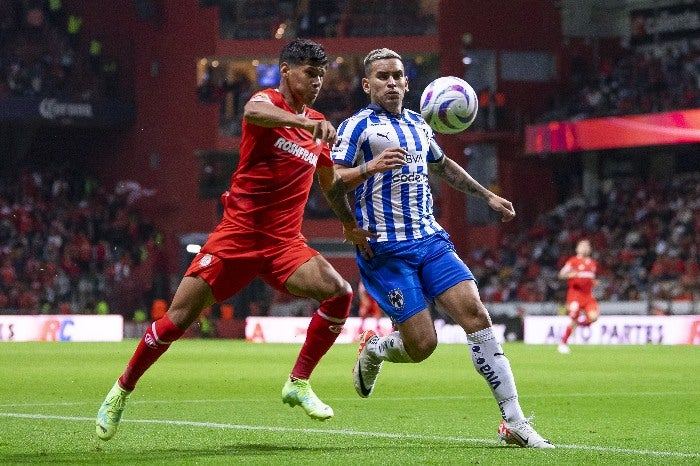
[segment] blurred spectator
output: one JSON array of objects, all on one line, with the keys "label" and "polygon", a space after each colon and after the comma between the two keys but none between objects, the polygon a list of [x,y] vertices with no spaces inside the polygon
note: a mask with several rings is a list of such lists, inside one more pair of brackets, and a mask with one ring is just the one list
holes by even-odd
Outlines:
[{"label": "blurred spectator", "polygon": [[[133,189],[125,191],[124,186],[134,186],[134,182],[125,182],[112,194],[80,177],[71,179],[49,171],[41,172],[24,172],[19,177],[2,179],[0,186],[0,311],[31,313],[89,313],[104,312],[109,308],[130,318],[137,309],[150,308],[152,301],[169,297],[162,286],[157,286],[160,255],[158,234],[150,223],[141,217],[134,204]],[[112,291],[116,285],[129,293]]]},{"label": "blurred spectator", "polygon": [[591,200],[575,195],[542,217],[526,232],[506,238],[507,245],[497,252],[481,249],[474,251],[468,260],[476,278],[483,284],[482,299],[488,302],[513,301],[537,302],[542,301],[563,301],[565,289],[556,279],[556,273],[574,244],[583,237],[590,238],[599,264],[598,277],[601,285],[595,289],[596,298],[602,301],[639,300],[700,300],[700,173],[677,174],[668,180],[618,179],[603,183],[597,199]]},{"label": "blurred spectator", "polygon": [[60,0],[0,0],[0,98],[11,96],[35,97],[46,96],[79,99],[101,98],[106,93],[111,96],[118,95],[114,88],[116,68],[113,62],[107,60],[103,52],[102,42],[94,41],[81,47],[80,34],[83,20],[79,16],[67,15]]},{"label": "blurred spectator", "polygon": [[601,58],[598,68],[580,56],[572,60],[570,86],[566,91],[566,97],[548,112],[540,117],[539,121],[601,117],[606,116],[661,112],[700,107],[700,47],[690,40],[687,44],[674,46],[661,43],[639,50],[625,49],[616,52],[608,51],[608,55]]},{"label": "blurred spectator", "polygon": [[221,17],[221,27],[220,34],[222,38],[259,39],[277,37],[354,37],[419,35],[436,33],[437,1],[403,0],[343,0],[339,1],[317,0],[286,0],[282,1],[264,0],[222,0],[219,5]]}]

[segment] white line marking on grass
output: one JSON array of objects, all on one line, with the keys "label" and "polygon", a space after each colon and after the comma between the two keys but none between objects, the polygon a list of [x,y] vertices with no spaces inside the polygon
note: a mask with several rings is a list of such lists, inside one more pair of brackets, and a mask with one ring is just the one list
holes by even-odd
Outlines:
[{"label": "white line marking on grass", "polygon": [[[362,436],[369,437],[414,440],[429,440],[445,442],[470,443],[497,444],[493,439],[485,439],[443,436],[434,436],[415,434],[355,431],[351,430],[321,429],[305,429],[269,426],[238,425],[234,424],[190,421],[162,420],[134,419],[128,419],[121,422],[128,423],[153,424],[239,430],[250,430],[272,432],[284,432]],[[700,453],[687,453],[663,451],[629,449],[621,448],[578,445],[563,445],[557,444],[556,447],[560,449],[585,450],[592,450],[602,452],[631,454],[647,456],[658,456],[678,458],[700,458]],[[0,417],[4,417],[28,419],[43,419],[69,421],[94,422],[95,418],[13,413],[0,413]]]}]

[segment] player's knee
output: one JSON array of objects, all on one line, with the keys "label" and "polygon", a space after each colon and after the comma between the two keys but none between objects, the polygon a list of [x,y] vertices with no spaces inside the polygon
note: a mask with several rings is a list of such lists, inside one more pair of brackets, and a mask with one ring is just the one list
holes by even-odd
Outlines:
[{"label": "player's knee", "polygon": [[349,292],[328,298],[322,301],[320,307],[323,313],[331,318],[344,320],[349,316],[351,304],[353,296],[352,290],[350,287]]},{"label": "player's knee", "polygon": [[418,363],[428,358],[433,353],[437,346],[437,338],[425,338],[409,344],[404,340],[405,350],[414,362]]},{"label": "player's knee", "polygon": [[326,299],[338,297],[343,296],[348,294],[352,295],[353,291],[352,286],[345,280],[339,275],[335,274],[336,275],[332,277],[328,277],[325,281],[325,289]]}]

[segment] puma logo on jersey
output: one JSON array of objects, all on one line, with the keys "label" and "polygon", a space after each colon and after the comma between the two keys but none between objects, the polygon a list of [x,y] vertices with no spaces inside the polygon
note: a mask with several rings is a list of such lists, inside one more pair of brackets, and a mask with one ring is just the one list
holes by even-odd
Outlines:
[{"label": "puma logo on jersey", "polygon": [[374,133],[379,137],[385,138],[386,140],[390,142],[391,141],[389,137],[389,133],[383,134],[378,132]]}]

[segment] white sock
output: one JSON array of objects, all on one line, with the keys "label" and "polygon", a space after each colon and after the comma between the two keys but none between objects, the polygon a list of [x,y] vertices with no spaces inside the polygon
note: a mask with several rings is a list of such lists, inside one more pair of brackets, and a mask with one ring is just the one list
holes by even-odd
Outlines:
[{"label": "white sock", "polygon": [[410,363],[414,362],[405,350],[403,341],[399,332],[395,331],[388,335],[380,338],[372,339],[367,343],[367,351],[372,355],[376,357],[378,361],[388,361],[396,363]]},{"label": "white sock", "polygon": [[473,363],[478,373],[482,375],[489,385],[494,396],[499,406],[503,419],[510,423],[515,423],[526,419],[518,401],[518,396],[513,374],[508,359],[504,354],[501,345],[497,342],[491,327],[484,329],[467,335]]}]

